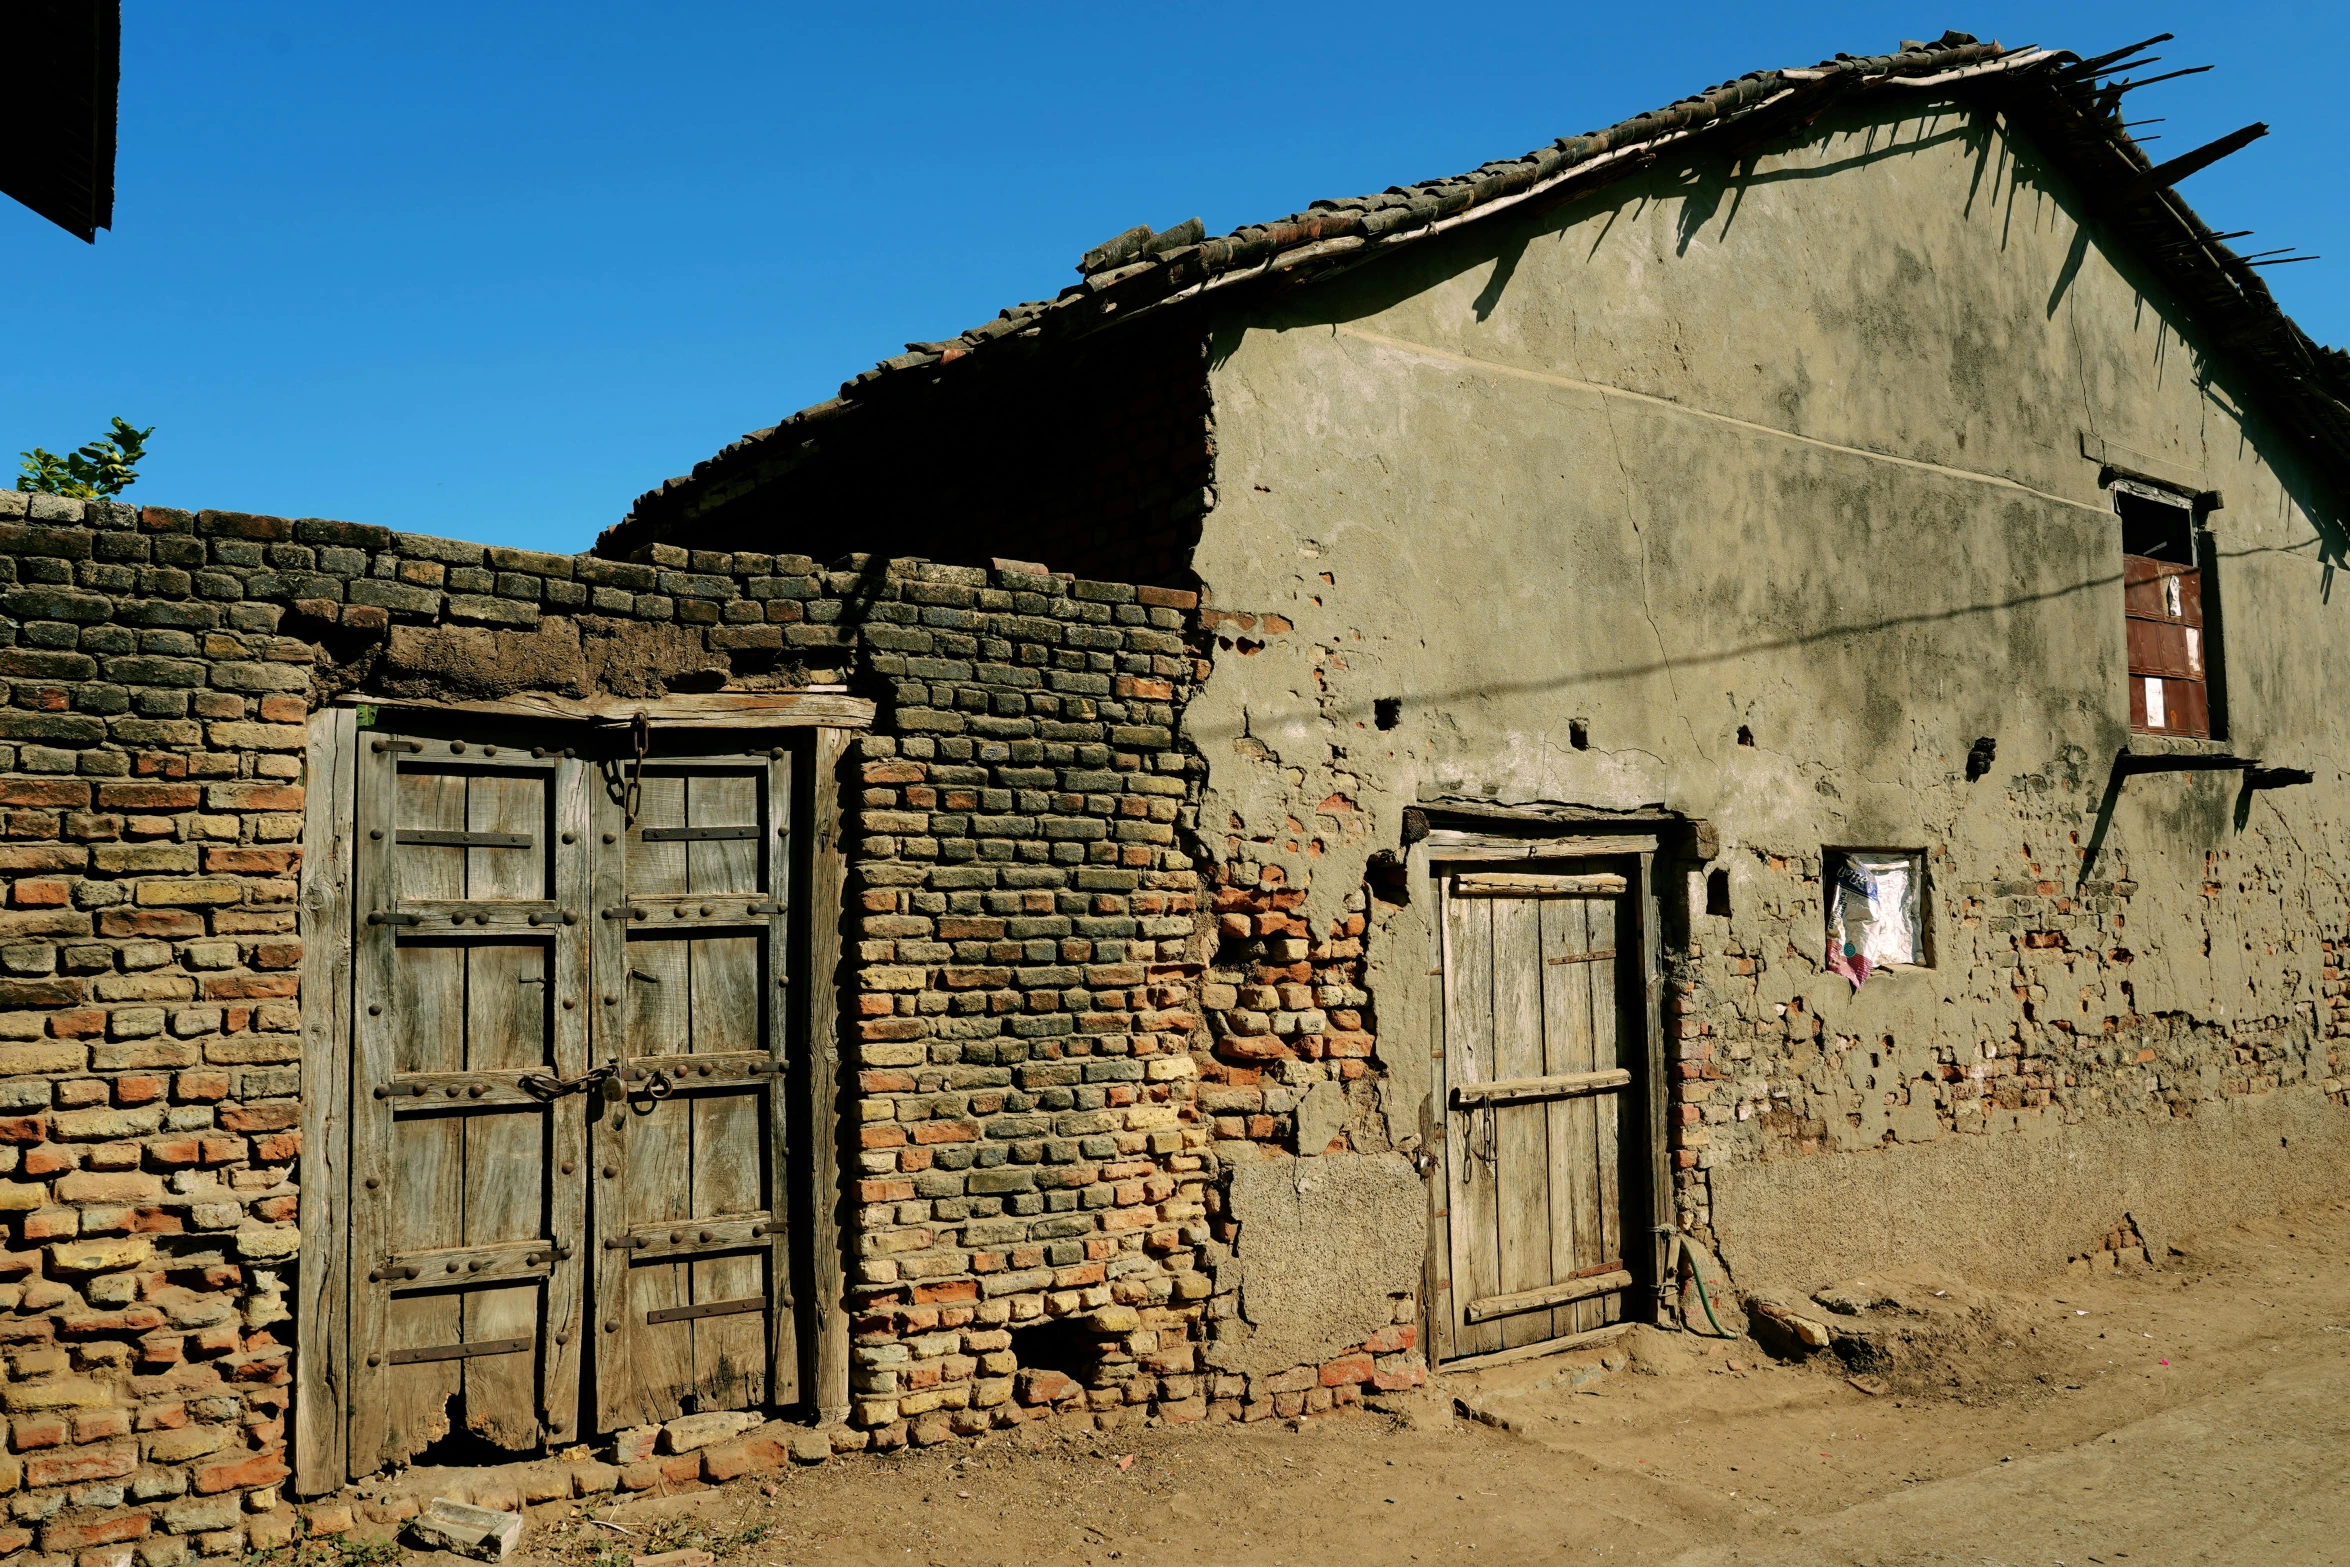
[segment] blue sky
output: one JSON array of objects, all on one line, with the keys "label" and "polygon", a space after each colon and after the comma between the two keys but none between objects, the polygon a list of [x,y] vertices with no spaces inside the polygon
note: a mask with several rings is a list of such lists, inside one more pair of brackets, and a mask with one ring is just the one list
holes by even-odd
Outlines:
[{"label": "blue sky", "polygon": [[2170,29],[2166,64],[2220,69],[2135,95],[2133,115],[2167,115],[2159,156],[2263,118],[2276,133],[2181,187],[2216,227],[2258,229],[2247,249],[2296,244],[2327,259],[2268,270],[2278,297],[2320,341],[2350,343],[2350,221],[2333,120],[2350,7],[2241,4],[1882,6],[1387,4],[900,6],[543,3],[336,5],[126,0],[116,228],[91,247],[0,201],[12,370],[0,380],[0,451],[78,445],[118,413],[158,428],[136,501],[351,519],[543,549],[582,549],[642,491],[745,431],[826,396],[872,361],[1059,290],[1079,252],[1124,227],[1203,215],[1211,233],[1334,197],[1457,171],[1629,115],[1754,68],[1881,50],[1946,28],[2090,53]]}]

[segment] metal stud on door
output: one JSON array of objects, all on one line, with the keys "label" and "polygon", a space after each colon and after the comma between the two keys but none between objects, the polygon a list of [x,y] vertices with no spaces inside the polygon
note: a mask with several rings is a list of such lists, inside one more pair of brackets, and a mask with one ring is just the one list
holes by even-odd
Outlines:
[{"label": "metal stud on door", "polygon": [[580,1368],[586,1120],[566,1086],[586,1073],[590,942],[586,768],[562,755],[466,740],[362,732],[358,738],[353,1106],[351,1471],[409,1460],[458,1426],[497,1446],[520,1452],[575,1436]]}]

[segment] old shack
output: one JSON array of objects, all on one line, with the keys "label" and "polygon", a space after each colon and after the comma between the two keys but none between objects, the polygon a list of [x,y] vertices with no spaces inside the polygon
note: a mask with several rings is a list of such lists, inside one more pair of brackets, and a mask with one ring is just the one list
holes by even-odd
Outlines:
[{"label": "old shack", "polygon": [[1105,242],[1062,294],[904,353],[648,495],[585,556],[552,556],[333,522],[0,494],[0,1003],[0,1327],[10,1368],[0,1550],[42,1564],[156,1567],[349,1526],[345,1482],[420,1460],[595,1444],[610,1464],[542,1466],[555,1488],[672,1485],[1049,1418],[1101,1425],[1308,1414],[1679,1313],[1691,1269],[1752,1294],[1931,1264],[1983,1279],[2140,1260],[2180,1232],[2350,1187],[2341,1051],[2345,767],[2329,594],[2350,483],[2350,359],[2311,343],[2172,187],[2226,147],[2155,166],[2119,126],[2116,57],[2004,48],[1960,36],[1745,78],[1522,158],[1208,237],[1196,222]]}]

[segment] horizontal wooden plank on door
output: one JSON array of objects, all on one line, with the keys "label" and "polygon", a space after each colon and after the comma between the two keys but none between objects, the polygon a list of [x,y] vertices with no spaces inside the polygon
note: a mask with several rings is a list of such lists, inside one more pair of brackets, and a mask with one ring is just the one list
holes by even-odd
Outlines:
[{"label": "horizontal wooden plank on door", "polygon": [[1572,897],[1584,898],[1621,896],[1627,889],[1625,877],[1611,873],[1568,874],[1521,872],[1464,872],[1454,875],[1454,896],[1517,899]]},{"label": "horizontal wooden plank on door", "polygon": [[1470,1302],[1463,1313],[1470,1322],[1484,1323],[1527,1312],[1549,1309],[1629,1289],[1635,1280],[1629,1271],[1618,1268],[1611,1271],[1512,1294],[1493,1296]]},{"label": "horizontal wooden plank on door", "polygon": [[1610,1092],[1630,1086],[1633,1074],[1627,1069],[1611,1069],[1455,1085],[1451,1092],[1454,1104],[1561,1099]]},{"label": "horizontal wooden plank on door", "polygon": [[1531,837],[1440,830],[1432,833],[1425,847],[1431,861],[1538,859],[1602,857],[1654,852],[1659,840],[1653,835],[1628,835]]}]

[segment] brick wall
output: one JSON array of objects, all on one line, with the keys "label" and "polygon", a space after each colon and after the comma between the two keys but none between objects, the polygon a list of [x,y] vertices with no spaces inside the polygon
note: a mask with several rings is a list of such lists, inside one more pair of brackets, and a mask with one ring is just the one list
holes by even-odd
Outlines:
[{"label": "brick wall", "polygon": [[1356,975],[1360,921],[1311,938],[1271,884],[1204,884],[1195,842],[1198,764],[1179,740],[1181,703],[1201,674],[1193,597],[1173,590],[852,555],[831,570],[803,557],[644,546],[635,562],[498,549],[338,522],[0,495],[0,1197],[0,1333],[10,1365],[0,1483],[9,1548],[97,1567],[229,1553],[284,1540],[291,1283],[301,1167],[298,886],[306,715],[336,692],[453,696],[767,688],[844,680],[879,703],[879,721],[850,759],[849,1099],[856,1408],[841,1445],[897,1446],[1054,1412],[1094,1420],[1304,1411],[1419,1377],[1409,1303],[1357,1353],[1266,1379],[1206,1372],[1204,1347],[1237,1306],[1216,1144],[1293,1138],[1288,1104],[1321,1079],[1361,1081],[1371,1056]]}]

